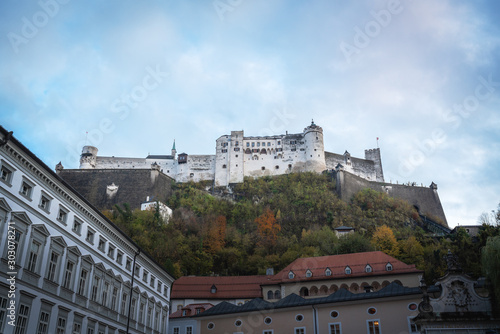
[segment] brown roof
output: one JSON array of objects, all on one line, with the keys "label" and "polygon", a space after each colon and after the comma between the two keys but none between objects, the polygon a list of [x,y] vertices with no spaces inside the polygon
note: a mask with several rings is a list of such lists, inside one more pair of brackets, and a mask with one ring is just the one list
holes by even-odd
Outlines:
[{"label": "brown roof", "polygon": [[[330,279],[335,279],[353,277],[370,276],[391,275],[405,273],[421,273],[422,271],[416,269],[415,265],[408,265],[380,251],[369,252],[327,256],[304,258],[300,258],[294,261],[273,277],[268,284],[274,284],[301,281]],[[369,273],[365,272],[365,268],[368,263],[372,268],[372,272]],[[392,266],[392,270],[387,272],[386,266],[389,262]],[[348,266],[351,270],[351,274],[347,275],[344,270]],[[312,273],[312,277],[306,277],[306,273],[309,269]],[[288,275],[291,270],[294,274],[294,278],[289,279]],[[331,271],[331,275],[327,276],[325,272],[328,267]]]},{"label": "brown roof", "polygon": [[169,319],[175,318],[179,318],[183,317],[183,311],[186,311],[186,315],[184,317],[188,316],[192,316],[197,314],[197,310],[200,309],[200,313],[205,311],[209,309],[214,306],[213,304],[209,303],[201,303],[197,304],[191,304],[187,305],[181,309],[169,315]]},{"label": "brown roof", "polygon": [[[191,298],[202,299],[248,299],[262,297],[261,285],[267,282],[273,276],[254,276],[206,276],[202,277],[190,276],[183,276],[176,280],[173,284],[171,292],[171,299],[177,299]],[[214,284],[217,290],[215,293],[210,292]]]}]

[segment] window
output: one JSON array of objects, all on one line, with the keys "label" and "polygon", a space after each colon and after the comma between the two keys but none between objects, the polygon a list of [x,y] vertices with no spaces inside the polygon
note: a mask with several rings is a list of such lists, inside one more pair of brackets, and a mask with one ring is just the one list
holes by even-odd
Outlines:
[{"label": "window", "polygon": [[296,276],[295,275],[291,270],[288,274],[288,278],[291,279],[292,279]]},{"label": "window", "polygon": [[126,263],[126,267],[125,265],[126,270],[129,270],[130,272],[132,264],[132,260],[128,257],[127,256]]},{"label": "window", "polygon": [[2,297],[0,297],[0,332],[4,333],[3,332],[4,322],[5,322],[7,311],[7,299]]},{"label": "window", "polygon": [[88,228],[87,232],[86,241],[92,244],[94,244],[94,239],[95,231],[91,230],[93,229]]},{"label": "window", "polygon": [[110,308],[114,311],[116,310],[116,306],[118,290],[116,287],[113,287],[111,301],[111,306]]},{"label": "window", "polygon": [[122,253],[119,249],[117,252],[116,262],[121,265],[123,260],[123,251]]},{"label": "window", "polygon": [[81,324],[79,323],[73,323],[73,327],[72,334],[80,334],[81,332]]},{"label": "window", "polygon": [[369,320],[368,322],[367,320],[368,333],[371,334],[379,334],[381,333],[380,329],[380,325],[379,320]]},{"label": "window", "polygon": [[329,324],[330,331],[329,334],[341,334],[341,324],[339,323],[331,323],[333,324]]},{"label": "window", "polygon": [[72,276],[74,265],[75,264],[70,261],[68,261],[66,266],[64,278],[63,285],[64,288],[71,289],[72,281]]},{"label": "window", "polygon": [[144,320],[144,314],[145,304],[141,302],[140,304],[139,311],[139,316],[138,321],[139,323],[143,323],[144,322],[143,318]]},{"label": "window", "polygon": [[193,327],[189,326],[187,327],[186,328],[186,334],[192,334],[193,332]]},{"label": "window", "polygon": [[47,275],[47,279],[51,281],[55,282],[57,269],[58,264],[59,256],[60,255],[53,251],[52,250],[50,257]]},{"label": "window", "polygon": [[75,219],[73,224],[72,231],[78,234],[79,235],[81,235],[81,231],[82,225],[81,221],[80,221],[76,219]]},{"label": "window", "polygon": [[109,283],[108,282],[104,282],[104,286],[102,294],[102,304],[103,306],[107,306],[108,298],[109,287]]},{"label": "window", "polygon": [[215,324],[213,322],[209,322],[211,323],[208,323],[207,327],[210,331],[211,330],[215,328]]},{"label": "window", "polygon": [[228,168],[227,167],[225,164],[221,167],[224,169]]},{"label": "window", "polygon": [[107,252],[108,257],[112,258],[112,259],[114,258],[114,254],[115,248],[113,245],[109,244],[108,249],[108,254]]},{"label": "window", "polygon": [[372,272],[372,268],[368,263],[365,267],[365,271],[366,273],[370,273]]},{"label": "window", "polygon": [[267,299],[272,299],[274,298],[274,294],[273,291],[269,290],[271,291],[268,291],[267,295]]},{"label": "window", "polygon": [[260,144],[262,143],[258,142],[257,143],[257,147],[260,147]]},{"label": "window", "polygon": [[0,179],[5,183],[10,186],[11,185],[12,177],[14,169],[6,166],[4,161],[2,159],[2,165],[0,171]]},{"label": "window", "polygon": [[27,269],[32,272],[37,272],[37,262],[41,245],[40,243],[34,240],[33,240],[31,244],[30,252],[29,256]]},{"label": "window", "polygon": [[295,328],[295,334],[304,334],[306,333],[305,328],[306,327],[301,327],[303,328]]},{"label": "window", "polygon": [[101,237],[99,237],[98,249],[102,252],[106,251],[105,250],[106,240]]},{"label": "window", "polygon": [[393,269],[393,267],[391,263],[387,263],[386,266],[386,271],[392,271]]},{"label": "window", "polygon": [[308,278],[312,277],[312,272],[309,270],[307,270],[306,273],[306,277]]},{"label": "window", "polygon": [[350,267],[348,265],[345,269],[345,274],[350,275],[351,273],[352,272]]},{"label": "window", "polygon": [[261,170],[265,170],[265,167],[263,166],[262,165]]},{"label": "window", "polygon": [[332,274],[332,272],[328,267],[325,271],[325,276],[331,276]]},{"label": "window", "polygon": [[150,281],[150,285],[153,289],[155,287],[156,279],[153,275],[151,275]]},{"label": "window", "polygon": [[92,300],[96,302],[98,301],[98,293],[100,282],[100,278],[99,276],[95,276],[93,282],[92,286],[91,299]]},{"label": "window", "polygon": [[153,311],[152,307],[150,307],[148,308],[147,317],[147,321],[146,326],[147,326],[151,327],[152,323],[152,309]]},{"label": "window", "polygon": [[296,321],[299,322],[303,321],[304,318],[302,314],[297,314],[295,318]]},{"label": "window", "polygon": [[173,334],[180,334],[180,328],[178,327],[174,327],[173,330]]},{"label": "window", "polygon": [[163,295],[166,297],[168,297],[168,287],[166,284],[164,287]]},{"label": "window", "polygon": [[144,270],[143,273],[142,281],[143,280],[145,282],[147,282],[148,278],[148,273],[149,275],[148,271]]},{"label": "window", "polygon": [[37,332],[37,334],[46,334],[48,333],[48,329],[50,317],[50,314],[42,311],[40,314],[39,322]]},{"label": "window", "polygon": [[66,225],[67,215],[68,217],[68,211],[65,209],[61,207],[60,207],[57,218],[57,220],[65,225]]},{"label": "window", "polygon": [[234,324],[235,324],[236,327],[240,327],[242,325],[242,321],[239,319],[237,320],[236,320]]},{"label": "window", "polygon": [[264,329],[263,334],[273,334],[273,330],[265,330]]},{"label": "window", "polygon": [[77,293],[80,295],[84,296],[85,294],[86,284],[88,273],[88,271],[82,268],[80,278],[78,285],[78,289]]},{"label": "window", "polygon": [[15,334],[26,334],[27,325],[29,316],[30,307],[23,304],[20,304],[20,305],[17,318]]},{"label": "window", "polygon": [[334,310],[335,311],[331,311],[330,314],[330,316],[333,318],[337,318],[339,316],[339,312]]},{"label": "window", "polygon": [[65,333],[66,325],[66,319],[62,317],[59,317],[57,321],[57,323],[56,334],[63,334]]},{"label": "window", "polygon": [[127,294],[125,293],[122,294],[121,305],[121,314],[124,315],[126,314],[126,308]]},{"label": "window", "polygon": [[32,196],[33,189],[34,185],[32,183],[28,183],[28,182],[26,179],[24,182],[23,180],[20,190],[20,194],[26,198],[30,200],[31,200]]},{"label": "window", "polygon": [[162,283],[159,281],[158,280],[157,287],[157,292],[161,293],[162,289]]},{"label": "window", "polygon": [[371,315],[373,315],[377,313],[377,312],[376,308],[372,307],[371,307],[367,309],[367,313]]},{"label": "window", "polygon": [[410,332],[408,333],[413,334],[420,333],[421,331],[420,325],[415,324],[413,321],[414,317],[408,317],[408,323]]},{"label": "window", "polygon": [[[155,312],[154,328],[155,330],[159,330],[159,320],[160,312],[158,311]],[[189,334],[192,334],[192,328],[191,331],[189,331],[190,327],[187,327],[187,332],[189,332]]]},{"label": "window", "polygon": [[268,317],[267,316],[264,320],[264,323],[268,325],[272,323],[272,318]]},{"label": "window", "polygon": [[136,277],[140,277],[140,267],[137,263],[135,266],[134,274]]},{"label": "window", "polygon": [[131,318],[135,320],[136,314],[136,308],[137,300],[134,298],[132,298],[131,309]]},{"label": "window", "polygon": [[42,195],[40,199],[39,208],[47,212],[49,212],[50,208],[51,199],[49,199],[49,197],[45,195]]}]

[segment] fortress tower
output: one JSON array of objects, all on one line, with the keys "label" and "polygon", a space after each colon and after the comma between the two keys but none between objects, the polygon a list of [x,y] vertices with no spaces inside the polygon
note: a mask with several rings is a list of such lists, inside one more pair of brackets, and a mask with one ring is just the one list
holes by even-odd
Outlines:
[{"label": "fortress tower", "polygon": [[98,149],[96,147],[92,146],[84,146],[82,150],[82,152],[80,160],[80,169],[88,169],[95,168],[96,166]]},{"label": "fortress tower", "polygon": [[312,121],[310,125],[304,129],[304,138],[306,157],[306,170],[315,172],[320,173],[326,170],[325,155],[324,151],[323,132],[322,128],[318,126]]}]

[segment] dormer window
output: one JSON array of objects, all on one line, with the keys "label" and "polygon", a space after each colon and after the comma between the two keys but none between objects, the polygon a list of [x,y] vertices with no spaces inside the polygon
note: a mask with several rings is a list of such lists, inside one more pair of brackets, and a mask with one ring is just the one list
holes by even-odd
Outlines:
[{"label": "dormer window", "polygon": [[325,276],[331,276],[332,274],[331,270],[328,268],[325,270]]},{"label": "dormer window", "polygon": [[344,270],[346,275],[350,275],[352,272],[350,267],[348,266],[344,268],[346,269]]},{"label": "dormer window", "polygon": [[288,278],[291,279],[293,279],[295,277],[295,273],[294,275],[293,271],[290,271],[288,274]]},{"label": "dormer window", "polygon": [[393,269],[393,267],[391,263],[389,263],[391,262],[387,263],[385,267],[386,269],[386,271],[392,271]]},{"label": "dormer window", "polygon": [[312,272],[308,269],[306,272],[306,277],[308,278],[312,277]]},{"label": "dormer window", "polygon": [[217,292],[217,289],[215,285],[212,285],[211,289],[210,290],[211,293],[214,294]]},{"label": "dormer window", "polygon": [[366,273],[370,273],[372,272],[372,268],[368,263],[365,267],[365,271]]}]

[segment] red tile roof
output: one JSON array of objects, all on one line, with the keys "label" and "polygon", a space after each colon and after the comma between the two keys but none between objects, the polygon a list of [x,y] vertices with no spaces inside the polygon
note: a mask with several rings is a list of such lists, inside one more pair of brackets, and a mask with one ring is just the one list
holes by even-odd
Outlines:
[{"label": "red tile roof", "polygon": [[197,309],[201,309],[200,313],[205,311],[209,309],[214,306],[215,305],[213,305],[209,303],[201,303],[197,304],[190,304],[175,312],[169,315],[169,319],[175,318],[179,318],[183,317],[183,311],[187,311],[185,316],[192,316],[198,314],[196,313]]},{"label": "red tile roof", "polygon": [[[326,256],[319,257],[299,258],[290,264],[274,276],[268,283],[269,284],[314,280],[335,279],[353,277],[368,276],[391,275],[405,273],[421,273],[422,271],[416,269],[415,265],[408,265],[380,251],[369,252]],[[365,272],[365,268],[368,263],[372,268],[372,272],[369,273]],[[389,263],[393,266],[391,271],[386,271],[386,265]],[[347,276],[345,269],[348,265],[351,270],[351,274]],[[331,276],[326,276],[325,271],[328,267],[331,271]],[[289,279],[288,275],[291,270],[294,274],[294,278]],[[306,277],[307,270],[311,271],[312,277]]]},{"label": "red tile roof", "polygon": [[[254,276],[206,276],[202,277],[190,276],[183,276],[176,280],[173,284],[171,292],[171,299],[183,299],[187,298],[200,299],[248,299],[262,297],[261,284],[267,283],[272,276]],[[217,289],[216,293],[211,293],[211,288],[214,284]]]}]

